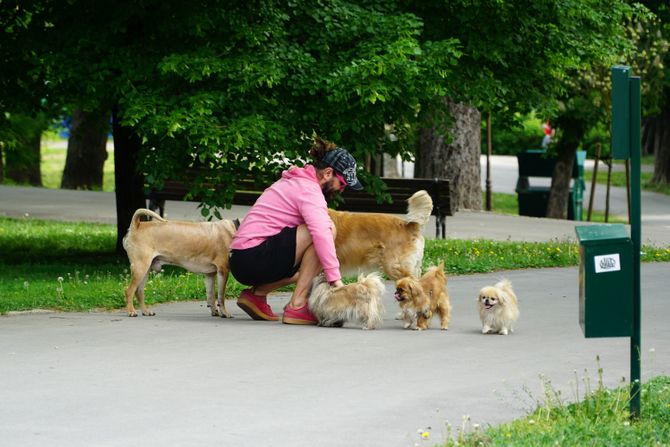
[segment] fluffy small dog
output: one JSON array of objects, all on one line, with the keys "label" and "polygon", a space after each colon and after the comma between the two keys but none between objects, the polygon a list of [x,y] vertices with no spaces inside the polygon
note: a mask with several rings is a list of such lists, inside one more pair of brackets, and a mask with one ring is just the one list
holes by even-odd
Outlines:
[{"label": "fluffy small dog", "polygon": [[[156,314],[146,307],[144,299],[144,288],[150,269],[158,272],[163,264],[177,265],[192,272],[204,274],[208,303],[212,316],[232,317],[226,309],[224,295],[229,273],[228,257],[230,244],[236,231],[236,225],[230,220],[205,222],[168,221],[149,209],[138,209],[133,215],[129,229],[122,243],[130,260],[131,280],[125,291],[128,315],[134,317],[138,315],[133,305],[133,296],[137,297],[142,315],[152,316]],[[215,305],[213,289],[215,276],[218,284],[218,299]],[[153,221],[140,221],[141,216],[150,216]]]},{"label": "fluffy small dog", "polygon": [[497,333],[503,335],[513,332],[513,326],[519,315],[517,299],[510,280],[504,279],[492,286],[488,286],[481,289],[477,299],[477,307],[482,325],[482,333]]},{"label": "fluffy small dog", "polygon": [[372,273],[367,276],[360,274],[357,282],[334,289],[328,284],[323,275],[317,276],[313,281],[310,297],[308,301],[310,309],[318,320],[320,326],[339,327],[343,326],[345,322],[354,322],[362,325],[362,329],[375,329],[382,324],[384,311],[382,299],[385,288],[379,273]]},{"label": "fluffy small dog", "polygon": [[408,211],[404,218],[380,213],[357,213],[329,210],[329,214],[336,230],[335,245],[342,275],[354,275],[364,272],[381,271],[394,280],[411,275],[419,276],[424,248],[423,228],[429,220],[433,207],[432,199],[426,191],[420,190],[412,195],[408,200]]},{"label": "fluffy small dog", "polygon": [[395,297],[401,308],[401,315],[405,323],[405,328],[414,328],[418,330],[424,330],[429,328],[433,313],[438,313],[441,322],[440,328],[447,331],[451,314],[451,306],[447,289],[447,278],[444,272],[444,261],[437,266],[430,267],[420,279],[413,276],[407,276],[396,281],[396,288]]}]

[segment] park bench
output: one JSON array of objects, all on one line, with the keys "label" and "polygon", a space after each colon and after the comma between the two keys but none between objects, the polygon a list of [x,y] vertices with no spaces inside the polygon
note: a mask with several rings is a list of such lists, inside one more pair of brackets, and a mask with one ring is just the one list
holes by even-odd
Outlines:
[{"label": "park bench", "polygon": [[[445,238],[446,216],[453,215],[450,199],[449,179],[427,179],[381,178],[387,186],[387,192],[392,199],[392,203],[378,203],[375,197],[364,191],[354,191],[347,189],[341,196],[343,200],[337,205],[337,210],[361,212],[373,212],[403,214],[407,213],[407,199],[418,190],[426,190],[433,200],[433,209],[432,213],[436,218],[436,238]],[[178,200],[201,201],[202,197],[188,193],[190,185],[188,181],[166,180],[161,190],[152,190],[148,192],[149,208],[163,216],[165,209],[165,200]],[[251,180],[243,179],[237,181],[238,187],[232,200],[232,204],[251,206],[268,185],[258,184]],[[222,188],[220,185],[212,184],[210,188]]]},{"label": "park bench", "polygon": [[[517,154],[519,176],[516,187],[518,198],[519,215],[538,217],[546,217],[549,198],[550,186],[544,185],[531,185],[529,179],[534,177],[539,178],[551,178],[557,158],[547,157],[544,150],[528,150]],[[586,151],[577,151],[571,175],[572,182],[568,204],[568,220],[582,220],[583,196],[585,187],[584,178],[584,163],[586,156]]]}]

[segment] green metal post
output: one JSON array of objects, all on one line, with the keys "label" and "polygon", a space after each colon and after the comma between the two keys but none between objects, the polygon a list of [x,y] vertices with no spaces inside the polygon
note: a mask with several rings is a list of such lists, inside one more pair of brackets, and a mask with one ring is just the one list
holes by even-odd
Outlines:
[{"label": "green metal post", "polygon": [[633,333],[630,346],[631,363],[630,367],[631,387],[630,413],[632,418],[636,419],[640,418],[640,391],[641,379],[640,375],[641,353],[641,289],[640,266],[641,240],[641,142],[640,132],[641,122],[640,77],[630,77],[630,135],[631,169],[631,208],[630,212],[631,238],[633,245]]}]

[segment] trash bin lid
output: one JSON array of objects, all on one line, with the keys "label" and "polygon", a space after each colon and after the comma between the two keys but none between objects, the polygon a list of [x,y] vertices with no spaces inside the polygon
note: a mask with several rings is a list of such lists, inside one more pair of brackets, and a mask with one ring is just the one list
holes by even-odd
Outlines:
[{"label": "trash bin lid", "polygon": [[630,237],[626,228],[623,224],[604,224],[601,225],[576,226],[575,229],[580,244],[587,245],[594,245],[603,243],[620,242],[630,242]]}]

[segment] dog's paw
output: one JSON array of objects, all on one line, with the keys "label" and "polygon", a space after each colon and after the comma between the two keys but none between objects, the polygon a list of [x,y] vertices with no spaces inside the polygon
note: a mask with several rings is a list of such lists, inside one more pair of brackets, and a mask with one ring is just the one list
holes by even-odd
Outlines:
[{"label": "dog's paw", "polygon": [[507,328],[504,328],[499,331],[500,336],[501,335],[508,335],[508,331]]},{"label": "dog's paw", "polygon": [[491,330],[492,329],[488,326],[486,325],[482,327],[482,334],[486,334],[490,332]]},{"label": "dog's paw", "polygon": [[154,312],[150,310],[144,310],[143,312],[142,310],[142,315],[145,316],[154,316],[156,315],[155,312]]},{"label": "dog's paw", "polygon": [[133,312],[129,312],[128,315],[130,317],[137,317],[138,315],[136,311],[131,311]]}]

